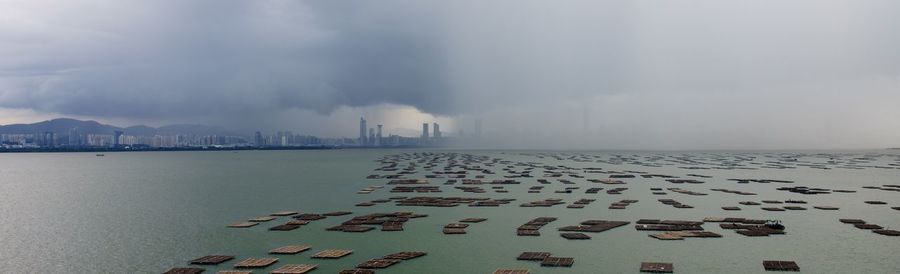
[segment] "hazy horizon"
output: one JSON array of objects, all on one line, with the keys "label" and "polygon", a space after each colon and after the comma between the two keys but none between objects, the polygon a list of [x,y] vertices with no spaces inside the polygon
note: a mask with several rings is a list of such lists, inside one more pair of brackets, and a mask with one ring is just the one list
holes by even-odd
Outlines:
[{"label": "hazy horizon", "polygon": [[900,1],[688,1],[684,2],[586,1],[412,1],[392,0],[371,2],[299,1],[208,1],[0,0],[5,9],[0,10],[0,124],[30,123],[57,118],[93,120],[117,126],[183,124],[215,125],[244,132],[282,130],[327,137],[356,137],[358,117],[366,117],[370,125],[383,124],[388,134],[414,135],[423,123],[438,122],[446,134],[473,133],[476,121],[481,121],[485,139],[472,146],[488,148],[724,150],[733,149],[866,149],[900,147],[900,43]]}]

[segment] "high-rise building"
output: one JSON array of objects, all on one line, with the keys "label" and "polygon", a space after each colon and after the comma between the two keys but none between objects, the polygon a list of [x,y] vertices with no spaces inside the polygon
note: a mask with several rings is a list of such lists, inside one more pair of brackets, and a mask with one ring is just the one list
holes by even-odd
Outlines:
[{"label": "high-rise building", "polygon": [[255,134],[254,139],[254,143],[256,146],[260,146],[264,145],[263,141],[263,137],[261,133],[262,132],[256,131]]},{"label": "high-rise building", "polygon": [[440,138],[442,137],[442,133],[440,130],[439,124],[435,122],[434,124],[433,122],[433,137],[436,138]]},{"label": "high-rise building", "polygon": [[123,131],[114,131],[114,137],[113,144],[116,148],[117,147],[122,144],[121,143],[122,135],[123,137],[124,133]]},{"label": "high-rise building", "polygon": [[429,137],[429,124],[427,123],[423,123],[422,128],[422,133],[421,137],[423,140],[427,140]]},{"label": "high-rise building", "polygon": [[383,125],[379,124],[377,126],[377,132],[375,142],[375,146],[381,146],[382,144],[382,137],[383,139],[382,132],[382,126]]},{"label": "high-rise building", "polygon": [[45,132],[41,137],[41,145],[45,146],[46,147],[55,147],[55,133],[53,132]]},{"label": "high-rise building", "polygon": [[369,128],[369,136],[368,145],[374,145],[375,143],[375,129],[373,128]]},{"label": "high-rise building", "polygon": [[363,146],[363,145],[367,144],[366,128],[367,128],[366,124],[366,120],[362,117],[360,118],[359,127],[359,145]]}]

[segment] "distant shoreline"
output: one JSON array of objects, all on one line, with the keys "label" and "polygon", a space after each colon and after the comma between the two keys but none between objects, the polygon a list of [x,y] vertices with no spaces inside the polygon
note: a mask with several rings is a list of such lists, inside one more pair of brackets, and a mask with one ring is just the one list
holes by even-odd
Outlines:
[{"label": "distant shoreline", "polygon": [[148,152],[171,151],[235,151],[258,150],[321,150],[344,149],[347,147],[316,146],[314,147],[188,147],[166,148],[105,148],[101,147],[95,148],[33,148],[11,149],[0,149],[0,153],[61,153],[96,152]]},{"label": "distant shoreline", "polygon": [[426,148],[419,146],[402,146],[380,147],[366,147],[344,146],[301,146],[291,147],[287,146],[283,147],[256,147],[248,146],[246,147],[186,147],[164,148],[121,148],[101,147],[59,148],[32,148],[10,149],[0,149],[0,154],[7,153],[76,153],[93,152],[97,153],[108,152],[153,152],[176,151],[241,151],[264,150],[269,150],[273,151],[280,150],[330,150],[353,149],[397,149],[420,148]]}]

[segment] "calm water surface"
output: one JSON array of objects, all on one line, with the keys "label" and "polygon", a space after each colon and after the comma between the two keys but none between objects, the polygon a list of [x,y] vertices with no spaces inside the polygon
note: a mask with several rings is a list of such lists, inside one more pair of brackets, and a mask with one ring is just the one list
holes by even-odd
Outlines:
[{"label": "calm water surface", "polygon": [[[375,160],[388,154],[420,152],[415,150],[341,150],[331,151],[155,152],[109,153],[99,158],[92,153],[0,154],[0,273],[160,273],[177,266],[187,266],[187,260],[210,254],[231,254],[238,258],[265,257],[268,250],[290,244],[311,244],[314,249],[354,249],[353,255],[337,260],[311,260],[311,252],[282,256],[276,266],[255,272],[264,273],[285,263],[316,263],[320,268],[311,273],[336,273],[366,260],[399,251],[426,251],[430,255],[399,264],[377,273],[489,273],[498,268],[528,268],[534,273],[636,273],[641,261],[673,262],[677,273],[763,273],[762,259],[795,260],[806,273],[900,273],[900,237],[882,236],[837,222],[839,218],[856,218],[900,230],[900,212],[889,207],[900,206],[900,193],[860,188],[869,185],[900,184],[900,168],[833,169],[823,170],[810,168],[743,170],[686,170],[674,165],[659,167],[624,164],[588,163],[537,157],[514,151],[472,151],[468,153],[517,161],[619,170],[633,170],[684,177],[690,173],[714,176],[697,185],[674,185],[659,178],[626,179],[628,190],[621,195],[583,194],[587,187],[612,187],[586,182],[587,178],[606,178],[607,174],[587,174],[585,179],[569,178],[582,188],[571,194],[551,193],[567,186],[554,181],[540,194],[527,194],[527,188],[538,184],[541,173],[536,169],[535,178],[519,178],[522,184],[506,186],[510,193],[493,193],[487,184],[488,194],[469,194],[445,185],[437,196],[516,198],[514,203],[495,208],[452,207],[448,208],[398,207],[388,203],[365,208],[352,206],[360,202],[396,196],[385,189],[367,195],[355,194],[362,187],[385,184],[385,180],[365,180],[379,165]],[[588,241],[569,241],[558,236],[554,228],[591,219],[634,221],[644,218],[700,220],[705,217],[740,217],[783,220],[789,234],[769,237],[745,237],[711,224],[703,225],[707,230],[723,234],[724,238],[662,241],[648,237],[649,232],[635,231],[631,225],[596,234]],[[408,221],[403,232],[340,233],[323,230],[346,220],[351,216],[330,217],[289,232],[273,232],[266,230],[282,219],[247,229],[228,229],[228,224],[283,210],[317,213],[344,210],[359,214],[378,212],[413,211],[431,216]],[[795,185],[858,190],[849,194],[803,195],[774,190],[781,184],[736,184],[727,178],[795,179]],[[782,200],[805,199],[809,211],[768,212],[746,205],[742,211],[726,212],[719,208],[748,200]],[[573,268],[544,268],[535,263],[514,260],[521,251],[544,251],[577,259]],[[569,203],[583,197],[598,200],[584,209],[550,208],[520,208],[519,203],[558,197]],[[560,218],[543,229],[540,237],[516,237],[514,228],[539,215]],[[466,217],[482,217],[490,220],[469,226],[467,235],[442,235],[441,226]],[[651,195],[650,187],[677,187],[710,194],[695,197],[676,193],[663,196]],[[678,209],[658,203],[658,198],[672,198],[696,208]],[[608,210],[608,204],[623,199],[640,200],[624,210]],[[753,197],[710,191],[712,187],[759,193]],[[869,165],[889,166],[897,157],[888,155]],[[838,211],[814,210],[813,205],[840,206]],[[207,267],[208,274],[232,266],[235,260],[218,267]],[[888,206],[867,205],[864,200],[888,201]],[[502,164],[486,179],[500,179]],[[604,152],[583,152],[592,155],[608,155]],[[425,178],[421,171],[410,178]],[[433,179],[433,184],[442,184],[445,179]],[[645,155],[651,152],[616,154]]]}]

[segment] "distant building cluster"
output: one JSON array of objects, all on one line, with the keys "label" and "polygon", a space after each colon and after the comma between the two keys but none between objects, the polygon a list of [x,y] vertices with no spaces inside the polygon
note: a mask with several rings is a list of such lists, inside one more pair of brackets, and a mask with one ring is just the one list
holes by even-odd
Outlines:
[{"label": "distant building cluster", "polygon": [[[63,132],[43,132],[19,134],[0,134],[0,149],[78,150],[82,148],[140,149],[221,148],[276,148],[280,147],[293,148],[318,147],[413,147],[446,145],[448,140],[444,135],[438,123],[423,123],[421,135],[417,137],[408,137],[392,134],[385,136],[384,127],[380,124],[370,127],[365,118],[361,117],[359,121],[359,138],[324,138],[308,135],[298,134],[288,131],[280,131],[273,134],[267,134],[257,131],[251,137],[241,136],[180,134],[147,136],[147,135],[130,134],[125,130],[117,130],[110,134],[100,134],[93,132],[85,132],[76,127]],[[479,127],[476,131],[481,132]]]},{"label": "distant building cluster", "polygon": [[406,137],[395,135],[383,136],[383,125],[379,124],[374,127],[367,127],[367,120],[361,116],[359,123],[359,135],[356,141],[356,145],[360,147],[390,147],[429,146],[433,146],[444,145],[446,142],[440,130],[439,124],[433,122],[433,134],[429,134],[429,123],[423,123],[423,129],[421,137]]},{"label": "distant building cluster", "polygon": [[265,135],[258,131],[254,135],[252,145],[259,147],[291,147],[314,146],[342,146],[351,145],[356,142],[350,138],[321,138],[316,136],[295,134],[289,131],[280,131],[275,134],[269,135]]},{"label": "distant building cluster", "polygon": [[19,148],[56,148],[101,147],[140,147],[163,148],[192,147],[227,146],[244,146],[248,145],[246,138],[238,136],[203,135],[168,135],[140,136],[128,135],[124,132],[118,130],[113,134],[81,134],[76,130],[72,130],[66,133],[60,134],[53,132],[49,132],[30,134],[0,134],[0,148],[14,149]]}]

